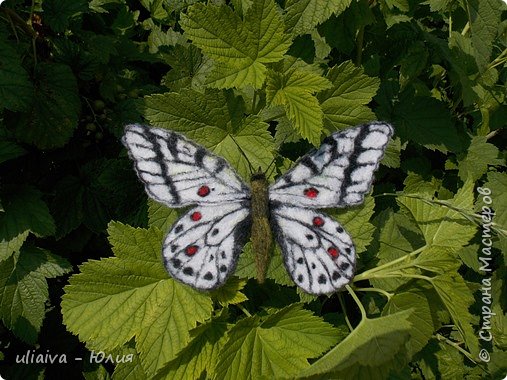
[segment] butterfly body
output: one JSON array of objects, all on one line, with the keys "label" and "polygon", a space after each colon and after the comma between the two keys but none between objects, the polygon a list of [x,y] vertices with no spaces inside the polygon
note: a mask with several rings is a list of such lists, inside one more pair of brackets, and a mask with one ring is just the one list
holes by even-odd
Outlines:
[{"label": "butterfly body", "polygon": [[259,283],[264,283],[266,271],[269,262],[273,239],[270,225],[268,183],[264,173],[260,171],[252,175],[251,180],[251,208],[252,222],[251,233],[252,247],[254,254],[257,273],[257,279]]},{"label": "butterfly body", "polygon": [[355,249],[351,237],[338,222],[318,209],[351,206],[362,203],[364,196],[370,189],[374,172],[378,166],[393,130],[390,125],[379,121],[334,133],[326,138],[318,149],[301,158],[294,167],[269,186],[263,172],[253,173],[249,188],[234,170],[221,158],[176,132],[140,125],[126,126],[123,141],[135,163],[135,169],[151,198],[170,207],[193,206],[175,222],[165,239],[162,248],[165,267],[172,277],[199,290],[212,290],[224,284],[236,267],[239,255],[250,234],[260,283],[264,280],[274,237],[281,249],[285,267],[296,284],[306,292],[312,294],[327,294],[341,289],[353,279],[356,262]]}]

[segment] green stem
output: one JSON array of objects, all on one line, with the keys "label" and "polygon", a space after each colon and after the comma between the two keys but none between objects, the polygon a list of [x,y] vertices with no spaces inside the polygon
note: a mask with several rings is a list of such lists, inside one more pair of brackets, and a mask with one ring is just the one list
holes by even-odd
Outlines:
[{"label": "green stem", "polygon": [[346,287],[348,291],[351,295],[360,310],[362,318],[362,320],[368,319],[367,316],[366,312],[362,304],[350,285],[346,285]]},{"label": "green stem", "polygon": [[451,346],[455,348],[468,358],[471,361],[477,365],[479,365],[479,363],[475,361],[471,353],[462,348],[457,342],[452,341],[449,339],[438,333],[436,335],[435,333],[435,338],[440,341],[442,341]]},{"label": "green stem", "polygon": [[393,295],[393,294],[386,291],[382,289],[373,287],[371,288],[355,288],[356,291],[369,292],[376,292],[382,294],[389,300],[390,300]]},{"label": "green stem", "polygon": [[362,62],[363,40],[364,42],[364,26],[361,26],[358,32],[357,38],[356,41],[356,66],[360,66]]},{"label": "green stem", "polygon": [[410,260],[413,257],[417,255],[427,248],[427,245],[425,245],[412,252],[397,259],[391,261],[387,263],[371,269],[364,272],[354,277],[354,282],[364,280],[372,277],[370,276],[377,272],[382,271],[401,262]]},{"label": "green stem", "polygon": [[343,299],[343,298],[342,294],[338,294],[338,298],[343,311],[344,317],[347,325],[350,331],[352,332],[354,329],[349,319],[347,314],[346,305]]},{"label": "green stem", "polygon": [[236,304],[236,305],[243,313],[249,317],[251,317],[252,316],[246,308],[240,304]]}]

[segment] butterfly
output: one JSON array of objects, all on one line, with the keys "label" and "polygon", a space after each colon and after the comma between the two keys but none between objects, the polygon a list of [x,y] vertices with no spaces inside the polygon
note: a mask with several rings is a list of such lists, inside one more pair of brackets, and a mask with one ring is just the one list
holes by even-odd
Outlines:
[{"label": "butterfly", "polygon": [[250,188],[225,160],[176,132],[137,124],[126,126],[122,141],[127,148],[137,174],[151,198],[171,208],[190,207],[173,225],[163,241],[162,255],[166,269],[172,277],[199,290],[213,290],[223,285],[236,268],[239,256],[250,234],[257,265],[262,280],[272,243],[272,233],[281,250],[285,267],[295,283],[306,292],[315,295],[332,293],[342,288],[353,279],[356,263],[355,247],[350,236],[339,223],[318,209],[353,206],[363,203],[365,193],[369,192],[375,171],[378,167],[393,131],[389,123],[373,122],[334,133],[324,139],[320,147],[304,156],[292,168],[269,186],[263,172],[253,173]]}]

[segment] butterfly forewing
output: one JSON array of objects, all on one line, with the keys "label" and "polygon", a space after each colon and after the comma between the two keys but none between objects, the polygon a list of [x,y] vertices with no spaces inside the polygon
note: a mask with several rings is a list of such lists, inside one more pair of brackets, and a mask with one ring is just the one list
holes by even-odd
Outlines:
[{"label": "butterfly forewing", "polygon": [[193,204],[220,204],[226,202],[235,202],[249,199],[249,189],[223,158],[214,155],[199,145],[192,142],[181,135],[171,131],[139,125],[130,125],[125,128],[123,141],[135,163],[135,168],[148,193],[153,199],[170,207],[180,207]]},{"label": "butterfly forewing", "polygon": [[390,125],[383,123],[371,123],[333,134],[324,140],[320,148],[316,151],[305,156],[289,171],[277,180],[270,188],[269,196],[271,201],[314,208],[343,207],[362,203],[365,194],[369,191],[373,177],[373,173],[378,167],[386,146],[393,131]]},{"label": "butterfly forewing", "polygon": [[217,205],[206,205],[194,207],[179,219],[175,223],[165,239],[163,247],[163,255],[166,268],[171,275],[182,282],[202,290],[211,290],[221,286],[235,269],[238,257],[246,241],[250,227],[250,209],[247,202],[236,202]]}]

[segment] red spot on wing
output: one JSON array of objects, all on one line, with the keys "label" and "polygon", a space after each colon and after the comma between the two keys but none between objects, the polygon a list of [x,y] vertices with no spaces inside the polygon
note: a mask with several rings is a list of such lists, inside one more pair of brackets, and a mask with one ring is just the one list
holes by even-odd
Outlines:
[{"label": "red spot on wing", "polygon": [[198,189],[197,194],[201,197],[206,197],[210,192],[210,188],[208,186],[204,185],[205,186],[202,186]]},{"label": "red spot on wing", "polygon": [[198,246],[194,245],[191,245],[186,247],[185,252],[188,256],[191,256],[198,252]]},{"label": "red spot on wing", "polygon": [[318,190],[312,187],[311,187],[304,190],[304,195],[309,198],[316,198],[319,192]]},{"label": "red spot on wing", "polygon": [[338,249],[334,247],[329,247],[327,251],[331,257],[336,258],[339,256],[339,251]]},{"label": "red spot on wing", "polygon": [[319,227],[323,226],[325,222],[324,221],[322,218],[317,216],[313,218],[313,225],[317,227]]},{"label": "red spot on wing", "polygon": [[194,221],[198,221],[202,218],[202,214],[200,212],[196,211],[197,212],[193,212],[190,217]]}]

